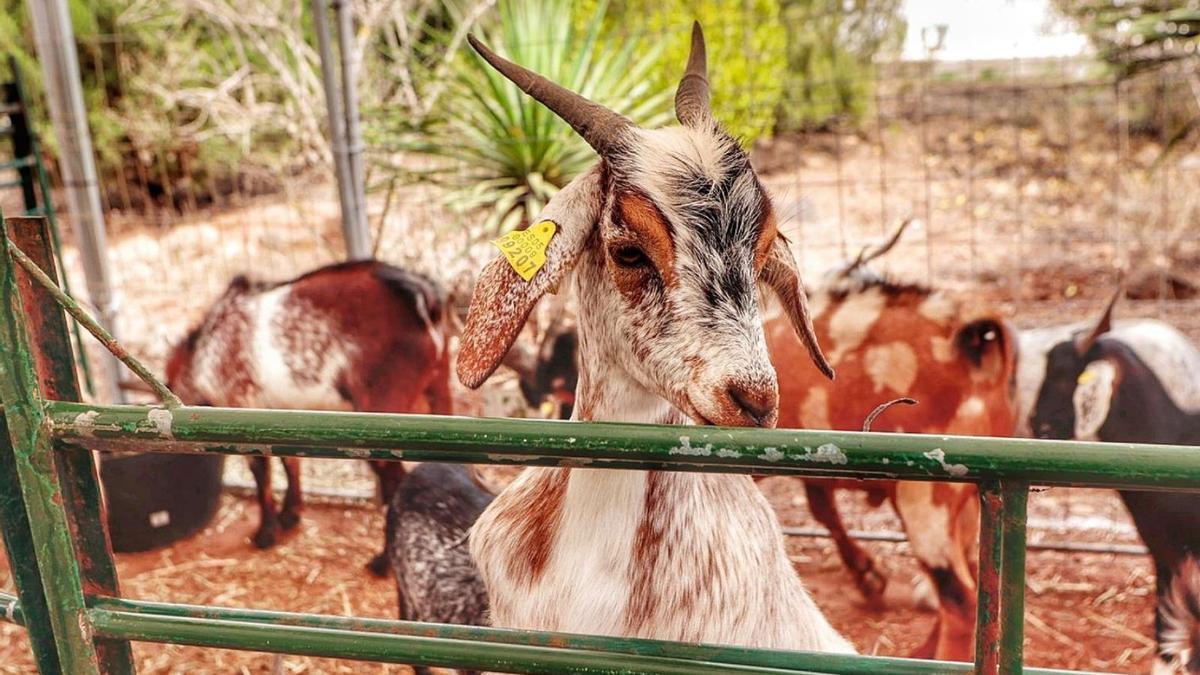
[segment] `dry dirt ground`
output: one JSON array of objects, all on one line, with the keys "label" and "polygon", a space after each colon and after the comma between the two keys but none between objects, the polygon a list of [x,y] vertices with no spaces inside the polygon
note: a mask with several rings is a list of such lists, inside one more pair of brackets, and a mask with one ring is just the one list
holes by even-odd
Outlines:
[{"label": "dry dirt ground", "polygon": [[[311,504],[299,529],[274,549],[259,552],[248,543],[258,514],[250,500],[227,497],[209,528],[194,537],[162,551],[116,556],[124,594],[144,599],[387,618],[395,616],[396,599],[393,581],[373,578],[363,568],[382,537],[382,515],[379,509]],[[1153,571],[1143,556],[1031,551],[1028,559],[1026,649],[1028,665],[1119,672],[1147,672],[1152,651]],[[788,537],[788,549],[798,571],[822,609],[864,654],[903,655],[920,645],[932,625],[934,615],[913,601],[912,584],[920,575],[906,543],[866,543],[891,578],[888,607],[876,610],[862,603],[828,539]],[[1031,503],[1031,542],[1079,541],[1125,543],[1137,541],[1130,523],[1112,492],[1058,489],[1034,494]],[[137,643],[135,654],[142,673],[271,673],[276,661],[274,655]],[[786,526],[813,527],[800,485],[791,479],[773,478],[761,484]],[[280,658],[284,673],[406,673],[402,667],[287,656]],[[840,499],[851,528],[897,531],[899,523],[887,507],[870,511],[859,494],[843,493]],[[25,673],[33,669],[22,630],[0,623],[0,672]],[[12,590],[8,568],[0,559],[0,589]]]}]

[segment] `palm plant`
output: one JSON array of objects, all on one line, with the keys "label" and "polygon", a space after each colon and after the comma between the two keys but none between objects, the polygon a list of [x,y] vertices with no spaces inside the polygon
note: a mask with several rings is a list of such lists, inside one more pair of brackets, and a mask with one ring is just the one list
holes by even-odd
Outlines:
[{"label": "palm plant", "polygon": [[[557,191],[596,160],[592,149],[565,124],[484,63],[473,53],[463,53],[453,64],[450,84],[438,104],[439,110],[417,139],[398,142],[397,149],[420,153],[431,160],[432,167],[416,172],[402,172],[404,179],[433,181],[448,188],[448,201],[456,210],[485,212],[484,233],[504,233],[532,220]],[[481,39],[497,52],[649,127],[660,125],[669,119],[672,91],[655,88],[649,71],[654,68],[661,46],[648,47],[633,39],[604,50],[596,43],[607,3],[601,3],[582,23],[572,20],[572,4],[566,0],[503,0],[497,7],[498,21],[479,30]]]}]

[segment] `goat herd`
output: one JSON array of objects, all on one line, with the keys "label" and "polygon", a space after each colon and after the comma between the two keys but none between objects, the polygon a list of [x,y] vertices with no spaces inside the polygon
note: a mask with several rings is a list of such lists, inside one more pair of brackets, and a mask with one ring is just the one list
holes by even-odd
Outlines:
[{"label": "goat herd", "polygon": [[[481,272],[462,334],[454,337],[443,292],[427,277],[373,261],[338,264],[273,285],[237,278],[168,359],[168,383],[190,405],[452,414],[451,363],[465,386],[478,388],[502,363],[517,370],[528,403],[550,400],[574,420],[857,430],[880,401],[911,396],[920,405],[887,410],[876,430],[1200,445],[1200,352],[1173,328],[1155,320],[1112,322],[1113,302],[1094,323],[1017,331],[994,309],[927,286],[899,283],[872,273],[868,264],[894,242],[835,270],[816,288],[805,289],[766,194],[741,147],[716,123],[710,110],[703,36],[697,24],[686,70],[674,99],[680,126],[650,131],[470,42],[488,63],[576,129],[601,159],[552,198],[538,221],[555,223],[543,264],[527,282],[500,256]],[[529,468],[495,498],[462,465],[381,463],[373,465],[388,512],[384,548],[370,569],[396,576],[403,619],[820,651],[854,652],[808,595],[786,554],[777,517],[750,477],[695,473]],[[832,494],[839,488],[868,490],[874,505],[891,502],[938,597],[938,622],[917,656],[971,660],[976,602],[979,510],[975,488],[969,484],[808,479],[804,483],[813,516],[828,528],[862,595],[879,600],[889,580],[842,525]],[[1123,492],[1122,496],[1154,560],[1158,587],[1158,670],[1200,672],[1200,655],[1193,649],[1200,576],[1192,556],[1200,542],[1200,494]],[[302,504],[297,458],[283,459],[289,487],[280,510],[273,505],[269,462],[252,459],[262,515],[253,543],[264,548],[299,521]],[[536,348],[515,345],[536,302],[571,279],[579,315]],[[774,297],[760,304],[759,287]]]}]

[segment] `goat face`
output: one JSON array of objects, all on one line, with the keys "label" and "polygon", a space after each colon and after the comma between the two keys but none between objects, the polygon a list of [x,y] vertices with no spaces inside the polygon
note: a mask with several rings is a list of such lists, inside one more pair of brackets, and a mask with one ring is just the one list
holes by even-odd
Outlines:
[{"label": "goat face", "polygon": [[1102,337],[1111,330],[1112,310],[1122,291],[1118,290],[1109,302],[1102,315],[1089,331],[1082,332],[1073,339],[1056,344],[1048,351],[1045,378],[1039,390],[1030,422],[1034,434],[1039,438],[1093,440],[1107,417],[1119,377],[1116,361],[1109,358],[1109,342]]},{"label": "goat face", "polygon": [[1073,401],[1076,387],[1088,364],[1088,360],[1077,352],[1073,341],[1065,341],[1054,346],[1048,354],[1045,378],[1039,390],[1030,425],[1038,438],[1073,439],[1075,424],[1075,410]]},{"label": "goat face", "polygon": [[763,337],[755,284],[777,239],[771,204],[741,149],[733,139],[714,127],[702,129],[680,128],[638,133],[637,152],[607,162],[605,193],[609,201],[601,216],[596,257],[604,278],[592,288],[595,303],[612,316],[621,340],[607,357],[642,387],[659,394],[699,422],[738,425],[773,426],[777,413],[777,383]]},{"label": "goat face", "polygon": [[766,348],[755,292],[757,280],[776,291],[818,368],[832,376],[814,336],[799,275],[785,241],[778,235],[770,202],[740,146],[716,124],[709,108],[704,41],[698,23],[693,29],[691,57],[676,96],[676,112],[682,127],[643,131],[627,119],[499,57],[472,39],[472,44],[490,64],[573,126],[602,157],[598,167],[568,184],[547,206],[541,217],[561,228],[548,247],[546,267],[525,284],[500,261],[494,261],[478,282],[459,357],[460,380],[475,387],[491,373],[541,294],[557,286],[578,260],[576,280],[582,312],[603,318],[606,329],[583,339],[582,349],[645,389],[660,396],[699,422],[743,426],[771,426],[777,418],[778,387]]}]

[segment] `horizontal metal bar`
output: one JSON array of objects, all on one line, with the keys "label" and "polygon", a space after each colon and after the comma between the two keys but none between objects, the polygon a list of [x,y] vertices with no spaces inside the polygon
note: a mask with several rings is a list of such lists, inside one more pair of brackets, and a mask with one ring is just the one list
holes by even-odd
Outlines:
[{"label": "horizontal metal bar", "polygon": [[32,155],[11,160],[0,162],[0,170],[15,169],[21,169],[30,167],[34,165],[35,158]]},{"label": "horizontal metal bar", "polygon": [[456,639],[351,631],[317,627],[276,625],[262,623],[149,615],[97,609],[90,612],[97,635],[120,639],[394,663],[548,674],[577,671],[600,673],[656,672],[666,674],[807,673],[801,670],[762,668],[651,656],[632,655],[548,647],[480,643]]},{"label": "horizontal metal bar", "polygon": [[17,596],[4,592],[0,592],[0,621],[12,623],[20,625],[24,625],[24,615],[21,609],[20,602]]},{"label": "horizontal metal bar", "polygon": [[[1028,550],[1035,550],[1132,555],[1147,555],[1148,551],[1145,546],[1134,544],[1116,544],[1077,542],[1032,542],[1027,544]],[[904,533],[893,531],[881,531],[873,532],[862,530],[848,530],[847,534],[856,540],[892,543],[906,543],[908,539]],[[819,528],[782,527],[782,532],[786,536],[813,538],[832,538],[827,529]],[[245,494],[250,494],[254,486],[246,484]],[[304,493],[308,495],[308,488]]]},{"label": "horizontal metal bar", "polygon": [[[258,625],[253,639],[262,639],[262,627],[337,631],[341,635],[355,635],[354,645],[363,644],[358,635],[372,634],[395,638],[422,639],[425,643],[396,641],[381,653],[391,662],[416,662],[449,667],[499,667],[494,659],[450,651],[434,660],[415,661],[417,656],[428,657],[434,653],[425,650],[443,640],[456,650],[468,645],[482,654],[490,647],[523,647],[549,651],[555,654],[575,654],[578,660],[602,653],[598,662],[611,669],[630,668],[616,658],[647,657],[684,661],[690,667],[707,668],[711,666],[750,668],[759,672],[885,673],[924,675],[935,673],[970,673],[971,664],[897,658],[836,655],[669,642],[665,641],[577,635],[374,619],[163,603],[110,598],[93,598],[93,614],[102,610],[121,617],[123,631],[134,630],[128,623],[133,616],[141,619],[168,618],[239,626]],[[552,668],[540,655],[537,662],[514,672],[547,672],[555,668],[581,668],[586,661],[561,662]],[[252,644],[223,644],[214,646],[295,653],[277,644],[275,650],[256,642]],[[1030,668],[1026,672],[1042,674],[1071,672]],[[123,632],[121,636],[131,639],[147,639]],[[324,652],[312,655],[333,656],[342,655]],[[175,642],[170,634],[162,641]],[[96,619],[98,630],[104,621]],[[683,672],[709,672],[689,669]],[[419,651],[406,651],[409,646]],[[510,669],[516,662],[506,663]]]},{"label": "horizontal metal bar", "polygon": [[1099,443],[933,435],[568,422],[561,421],[187,407],[171,410],[133,406],[101,406],[51,401],[46,408],[57,439],[98,449],[133,449],[166,452],[221,452],[234,454],[379,459],[606,468],[629,468],[971,482],[1004,479],[1048,485],[1200,490],[1200,447]]}]

